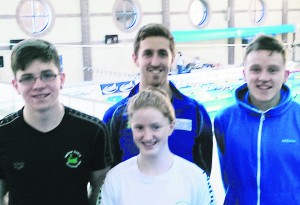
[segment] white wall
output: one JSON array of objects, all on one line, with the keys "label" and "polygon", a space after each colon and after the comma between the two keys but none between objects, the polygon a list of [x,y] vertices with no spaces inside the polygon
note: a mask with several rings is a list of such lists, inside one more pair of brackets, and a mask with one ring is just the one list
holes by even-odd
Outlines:
[{"label": "white wall", "polygon": [[[112,17],[112,11],[115,1],[99,0],[89,0],[90,26],[90,36],[92,44],[91,52],[92,64],[93,68],[100,74],[103,70],[108,70],[116,72],[139,72],[132,61],[131,56],[133,50],[132,43],[136,31],[130,32],[122,32],[115,26]],[[47,0],[52,6],[56,15],[55,24],[52,31],[42,38],[50,41],[57,45],[81,44],[82,40],[81,31],[81,21],[80,0],[65,1],[57,0]],[[10,70],[10,50],[4,49],[8,44],[10,39],[23,39],[28,37],[19,27],[15,18],[16,10],[19,0],[11,0],[1,4],[0,11],[0,28],[2,28],[0,34],[0,56],[4,56],[4,61],[5,67],[0,69],[0,82],[10,82],[12,77]],[[181,50],[189,60],[198,55],[204,62],[213,63],[227,64],[228,54],[228,48],[222,45],[227,44],[227,39],[215,40],[188,43],[178,43],[175,50]],[[72,84],[77,83],[83,80],[83,69],[82,46],[74,47],[64,46],[66,47],[59,46],[58,49],[63,56],[64,69],[67,75],[67,82]],[[190,0],[170,0],[170,27],[171,31],[185,30],[193,30],[194,28],[190,23],[187,13]],[[162,0],[137,0],[141,6],[143,14],[140,26],[152,22],[162,23]],[[213,0],[208,0],[213,14],[206,29],[226,28],[228,23],[226,18],[227,12],[227,1]],[[235,27],[254,27],[249,19],[248,6],[251,0],[235,1]],[[266,0],[269,11],[267,18],[262,26],[281,25],[281,16],[282,0]],[[299,25],[300,13],[300,1],[296,0],[288,0],[288,23]],[[107,34],[119,34],[120,44],[116,45],[104,45],[104,36]],[[243,53],[243,48],[239,46],[235,48],[235,64],[241,64]],[[300,52],[297,46],[296,59],[300,60]],[[97,81],[102,80],[100,75],[95,75],[93,79]],[[300,43],[299,31],[296,35],[296,43]],[[289,43],[292,43],[293,37],[291,33],[288,36]],[[288,59],[291,59],[293,52],[288,52]],[[236,38],[236,44],[240,43],[242,39]]]}]

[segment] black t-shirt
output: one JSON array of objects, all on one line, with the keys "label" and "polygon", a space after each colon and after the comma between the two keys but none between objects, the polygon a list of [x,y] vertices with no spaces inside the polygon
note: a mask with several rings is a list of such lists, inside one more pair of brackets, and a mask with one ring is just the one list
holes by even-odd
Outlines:
[{"label": "black t-shirt", "polygon": [[0,121],[0,178],[5,180],[8,188],[11,205],[66,205],[70,204],[75,205],[87,205],[87,184],[89,181],[91,172],[97,170],[107,167],[112,162],[108,132],[106,126],[98,119],[75,110],[65,107],[65,114],[60,124],[54,129],[45,133],[40,132],[31,127],[24,121],[23,114],[23,109],[6,117]]}]

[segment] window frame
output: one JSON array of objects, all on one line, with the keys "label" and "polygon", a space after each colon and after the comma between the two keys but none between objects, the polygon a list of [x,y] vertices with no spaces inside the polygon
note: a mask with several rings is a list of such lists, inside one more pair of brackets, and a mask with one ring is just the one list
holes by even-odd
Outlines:
[{"label": "window frame", "polygon": [[[55,21],[55,14],[53,9],[50,3],[46,0],[21,0],[18,5],[16,11],[16,18],[18,25],[23,32],[32,37],[39,37],[47,35],[52,29],[54,25]],[[37,1],[42,7],[43,5],[43,10],[47,12],[45,16],[41,15],[35,15],[35,8]],[[32,8],[31,6],[32,11],[31,15],[24,15],[22,14],[24,7],[27,3],[31,3]],[[47,18],[45,22],[45,25],[39,27],[41,28],[37,29],[36,30],[36,25],[41,22],[38,22],[38,18]],[[24,18],[32,18],[31,27],[29,28],[24,21]]]},{"label": "window frame", "polygon": [[[250,20],[253,25],[262,25],[264,23],[267,16],[267,8],[265,0],[251,0],[249,3],[248,9],[248,13],[249,17]],[[256,8],[256,4],[255,3],[259,3],[261,8],[260,10]],[[261,13],[262,14],[258,16],[258,18],[256,18],[257,16],[257,11],[260,11]],[[254,6],[254,10],[252,7],[253,7],[253,4],[255,4]]]},{"label": "window frame", "polygon": [[[198,29],[202,29],[206,27],[209,23],[211,18],[212,13],[211,12],[211,8],[209,4],[206,0],[191,0],[189,4],[187,14],[189,18],[189,20],[192,26]],[[199,11],[203,13],[201,19],[199,19],[198,23],[195,23],[191,16],[192,15],[191,12],[193,6],[195,2],[199,2],[202,6],[202,11]]]},{"label": "window frame", "polygon": [[[116,0],[114,4],[112,14],[113,12],[113,21],[117,28],[122,31],[125,32],[132,32],[136,30],[140,24],[142,16],[142,10],[140,4],[135,0]],[[119,14],[123,20],[123,16],[127,16],[131,15],[130,13],[128,14],[128,10],[125,9],[126,5],[121,5],[120,7],[120,4],[124,4],[124,2],[132,5],[133,10],[129,10],[131,12],[133,12],[134,18],[128,26],[126,25],[126,21],[124,26],[121,21],[121,24],[117,14],[119,8],[122,6],[123,7],[123,10]]]}]

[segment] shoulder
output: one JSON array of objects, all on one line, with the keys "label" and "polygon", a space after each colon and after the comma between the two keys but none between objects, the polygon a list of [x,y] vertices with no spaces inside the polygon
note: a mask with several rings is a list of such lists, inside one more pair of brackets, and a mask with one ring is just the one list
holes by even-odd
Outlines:
[{"label": "shoulder", "polygon": [[216,120],[214,121],[216,121],[223,119],[224,121],[224,117],[226,119],[236,116],[238,109],[237,111],[238,107],[238,105],[239,104],[235,103],[233,104],[232,104],[228,106],[221,108],[217,113],[214,119]]},{"label": "shoulder", "polygon": [[[69,117],[68,119],[75,123],[78,122],[76,123],[84,124],[88,124],[93,125],[99,127],[103,127],[104,125],[104,123],[98,118],[87,114],[72,108],[68,107],[65,106],[65,114]],[[74,124],[74,125],[75,126],[77,124]]]},{"label": "shoulder", "polygon": [[193,163],[179,156],[175,155],[174,158],[175,156],[175,163],[177,163],[177,165],[180,165],[181,169],[186,170],[183,172],[187,173],[190,173],[198,175],[206,175],[204,169],[203,171],[200,167]]},{"label": "shoulder", "polygon": [[174,84],[170,81],[169,83],[172,91],[173,92],[173,96],[174,100],[173,103],[177,104],[178,103],[182,105],[183,101],[186,104],[190,105],[194,107],[200,107],[204,109],[204,108],[203,104],[199,102],[193,98],[190,97],[184,94],[176,88]]},{"label": "shoulder", "polygon": [[118,176],[122,176],[122,177],[127,174],[131,174],[136,166],[137,166],[136,161],[136,156],[133,157],[127,160],[120,163],[111,169],[108,173],[111,176],[117,177]]},{"label": "shoulder", "polygon": [[16,122],[16,120],[20,119],[20,111],[16,112],[15,112],[8,115],[2,119],[0,121],[0,127],[2,127],[12,125]]},{"label": "shoulder", "polygon": [[112,118],[112,116],[117,115],[118,115],[123,112],[124,112],[125,109],[128,101],[128,97],[126,97],[110,107],[108,109],[105,113],[103,119],[104,122],[106,122]]},{"label": "shoulder", "polygon": [[[293,101],[293,105],[296,109],[300,109],[300,99],[298,101],[294,100]],[[298,97],[300,98],[300,96]]]},{"label": "shoulder", "polygon": [[192,187],[197,188],[205,186],[206,187],[207,186],[209,182],[209,178],[203,169],[202,169],[195,164],[179,156],[175,155],[175,163],[177,163],[176,168],[177,166],[177,177],[180,178],[184,179],[186,183],[190,184]]}]

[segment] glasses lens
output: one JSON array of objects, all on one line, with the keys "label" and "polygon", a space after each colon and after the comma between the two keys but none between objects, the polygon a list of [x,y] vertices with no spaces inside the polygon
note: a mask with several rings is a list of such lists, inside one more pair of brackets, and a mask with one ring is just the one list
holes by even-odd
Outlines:
[{"label": "glasses lens", "polygon": [[57,75],[53,73],[43,73],[40,77],[42,81],[47,82],[47,81],[51,81],[55,79]]},{"label": "glasses lens", "polygon": [[35,77],[32,75],[25,75],[24,77],[23,75],[19,81],[20,83],[25,84],[31,84],[35,81]]}]

